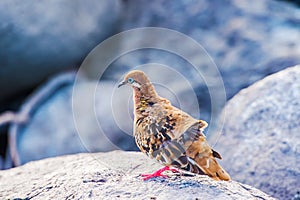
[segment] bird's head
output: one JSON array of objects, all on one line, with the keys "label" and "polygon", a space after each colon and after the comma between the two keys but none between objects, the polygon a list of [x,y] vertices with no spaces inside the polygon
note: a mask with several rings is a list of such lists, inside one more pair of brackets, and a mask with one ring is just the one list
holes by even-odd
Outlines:
[{"label": "bird's head", "polygon": [[133,70],[126,74],[123,81],[119,83],[118,87],[120,87],[124,85],[130,85],[132,88],[137,89],[142,87],[145,86],[149,85],[150,82],[145,73],[139,70]]}]

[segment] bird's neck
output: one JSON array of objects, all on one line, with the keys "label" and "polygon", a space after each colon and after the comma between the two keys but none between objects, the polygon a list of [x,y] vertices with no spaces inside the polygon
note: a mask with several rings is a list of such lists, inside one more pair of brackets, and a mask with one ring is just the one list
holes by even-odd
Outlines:
[{"label": "bird's neck", "polygon": [[154,88],[151,84],[147,84],[149,85],[145,85],[140,88],[134,88],[134,108],[136,117],[141,117],[147,115],[147,110],[150,110],[146,108],[148,108],[152,106],[160,100],[160,98],[156,92]]}]

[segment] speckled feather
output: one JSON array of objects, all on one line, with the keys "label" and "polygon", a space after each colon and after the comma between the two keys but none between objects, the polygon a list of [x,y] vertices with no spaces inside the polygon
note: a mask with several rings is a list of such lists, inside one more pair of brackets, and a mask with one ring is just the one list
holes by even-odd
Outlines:
[{"label": "speckled feather", "polygon": [[228,174],[217,162],[215,158],[222,159],[219,153],[211,149],[206,140],[203,132],[207,125],[205,121],[195,119],[188,114],[173,106],[171,104],[168,100],[159,96],[158,95],[147,77],[142,71],[135,70],[128,73],[124,79],[123,84],[129,83],[134,90],[134,134],[136,142],[140,150],[151,158],[155,159],[162,164],[166,166],[170,166],[198,174],[208,175],[216,180],[230,180],[230,176]]}]

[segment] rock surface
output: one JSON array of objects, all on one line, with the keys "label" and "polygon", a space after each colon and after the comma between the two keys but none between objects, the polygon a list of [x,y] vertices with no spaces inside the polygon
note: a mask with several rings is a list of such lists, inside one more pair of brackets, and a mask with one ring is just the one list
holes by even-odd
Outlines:
[{"label": "rock surface", "polygon": [[252,185],[271,195],[280,199],[291,199],[300,193],[300,170],[299,166],[300,160],[300,90],[300,65],[298,65],[269,76],[237,94],[234,98],[229,101],[224,110],[223,115],[225,122],[222,133],[215,148],[222,154],[224,167],[228,170],[234,180],[244,183]]},{"label": "rock surface", "polygon": [[152,172],[161,166],[155,163],[139,152],[129,152],[115,151],[110,153],[82,154],[53,158],[32,162],[20,167],[4,171],[0,171],[0,198],[10,199],[17,198],[40,199],[168,199],[176,197],[178,199],[240,199],[274,199],[263,192],[249,186],[233,181],[227,182],[219,181],[215,181],[205,176],[184,177],[174,176],[168,179],[157,178],[144,182],[140,178],[139,173]]}]

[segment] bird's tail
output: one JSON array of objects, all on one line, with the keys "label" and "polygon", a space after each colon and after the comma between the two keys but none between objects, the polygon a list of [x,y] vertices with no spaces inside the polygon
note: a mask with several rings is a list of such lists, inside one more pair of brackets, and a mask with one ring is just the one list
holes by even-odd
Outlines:
[{"label": "bird's tail", "polygon": [[183,146],[186,151],[186,155],[188,158],[188,164],[182,169],[189,171],[193,173],[201,174],[205,174],[216,180],[226,180],[226,181],[230,180],[230,176],[217,162],[216,158],[222,159],[219,153],[210,148],[207,142],[203,133],[203,129],[208,125],[205,121],[200,120],[188,128],[182,135]]},{"label": "bird's tail", "polygon": [[194,166],[190,166],[189,168],[191,172],[199,174],[205,174],[216,180],[223,180],[227,181],[231,179],[229,175],[219,164],[216,159],[217,158],[222,159],[219,153],[210,148],[204,138],[200,138],[199,140],[195,142],[189,147],[187,152],[189,157],[189,164]]},{"label": "bird's tail", "polygon": [[211,156],[207,157],[200,154],[198,154],[194,159],[200,169],[206,174],[212,178],[216,180],[223,180],[227,181],[230,180],[230,176],[229,175],[219,164],[215,158],[216,157]]}]

